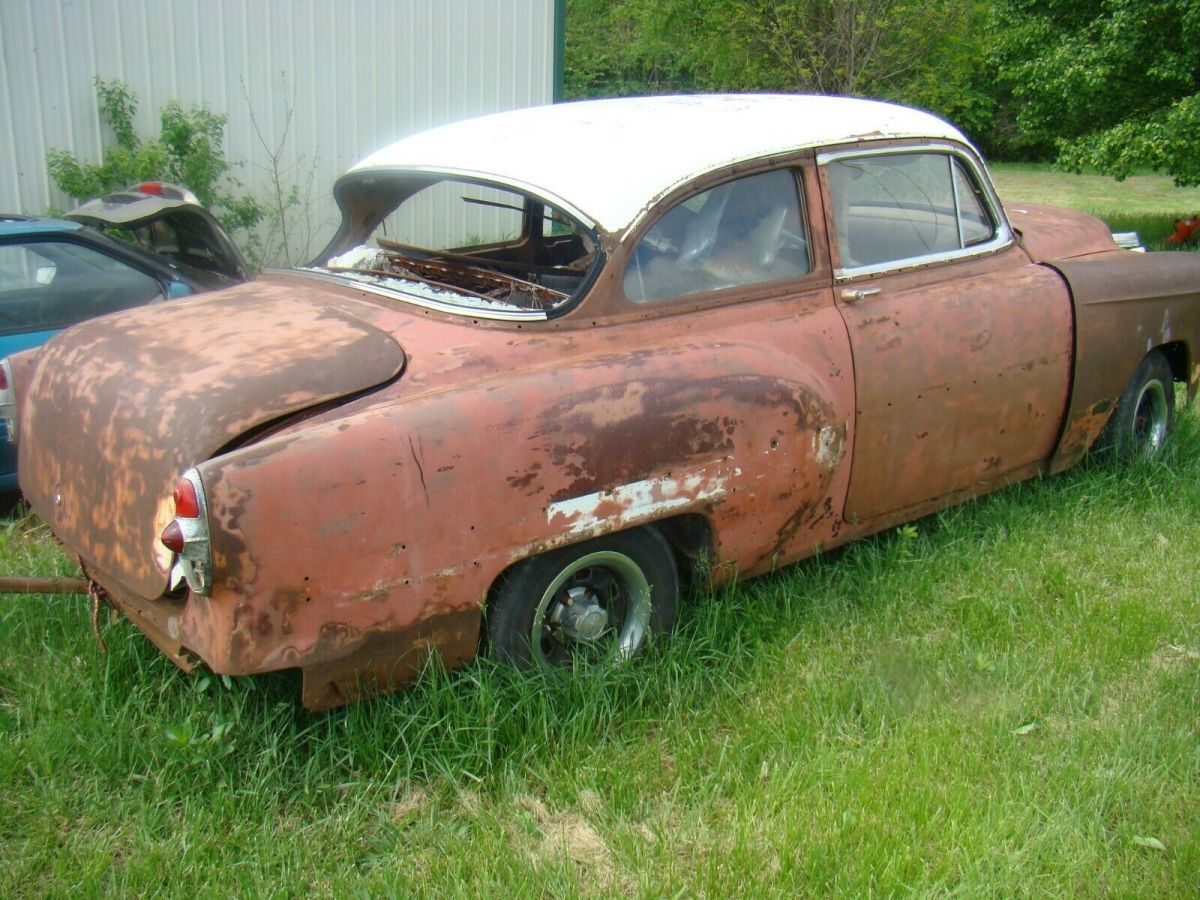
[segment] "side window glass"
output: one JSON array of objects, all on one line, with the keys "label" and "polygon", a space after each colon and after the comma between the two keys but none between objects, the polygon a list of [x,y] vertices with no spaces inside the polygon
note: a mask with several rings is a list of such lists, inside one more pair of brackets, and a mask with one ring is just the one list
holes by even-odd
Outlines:
[{"label": "side window glass", "polygon": [[729,182],[681,202],[657,221],[641,239],[624,274],[624,292],[631,300],[642,302],[796,277],[810,271],[808,237],[801,211],[795,175],[792,170],[778,170]]},{"label": "side window glass", "polygon": [[34,288],[52,283],[57,271],[52,261],[47,258],[32,251],[29,247],[22,245],[0,245],[0,290],[7,291],[19,289]]},{"label": "side window glass", "polygon": [[156,279],[104,254],[83,246],[64,242],[41,241],[0,247],[0,334],[13,334],[62,328],[89,318],[143,304],[163,297],[162,288]]},{"label": "side window glass", "polygon": [[995,232],[995,226],[972,179],[953,155],[941,153],[902,153],[835,160],[826,166],[840,263],[843,268],[875,265],[954,251],[988,240]]},{"label": "side window glass", "polygon": [[954,171],[955,196],[958,206],[958,215],[962,230],[963,246],[968,247],[987,241],[995,234],[995,227],[988,213],[979,188],[964,168],[960,160],[951,158]]}]

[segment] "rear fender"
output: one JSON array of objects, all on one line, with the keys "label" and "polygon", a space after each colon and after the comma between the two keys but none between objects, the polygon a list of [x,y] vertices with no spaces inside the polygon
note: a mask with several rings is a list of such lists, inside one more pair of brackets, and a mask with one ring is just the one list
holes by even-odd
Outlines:
[{"label": "rear fender", "polygon": [[[848,366],[833,367],[815,335],[811,354],[782,354],[768,348],[717,344],[627,357],[590,359],[556,372],[531,372],[381,407],[273,437],[200,465],[212,521],[213,597],[189,600],[183,643],[211,648],[205,658],[219,670],[248,671],[324,665],[384,635],[454,615],[456,640],[477,639],[480,608],[493,581],[513,562],[561,545],[681,514],[700,515],[711,525],[714,557],[746,573],[770,568],[778,558],[829,539],[849,474],[845,459],[852,397]],[[474,618],[475,632],[464,631],[462,613]]]}]

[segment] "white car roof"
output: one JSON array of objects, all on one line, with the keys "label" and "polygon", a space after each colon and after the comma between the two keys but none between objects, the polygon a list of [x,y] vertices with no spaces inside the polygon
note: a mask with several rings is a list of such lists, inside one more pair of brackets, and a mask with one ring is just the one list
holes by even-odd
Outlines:
[{"label": "white car roof", "polygon": [[453,123],[407,137],[367,157],[346,174],[360,174],[367,170],[440,171],[493,181],[538,194],[606,231],[623,233],[654,200],[698,175],[730,164],[788,151],[867,139],[919,137],[967,141],[957,129],[929,113],[889,103],[843,97],[757,94],[640,97],[577,102],[521,109]]}]

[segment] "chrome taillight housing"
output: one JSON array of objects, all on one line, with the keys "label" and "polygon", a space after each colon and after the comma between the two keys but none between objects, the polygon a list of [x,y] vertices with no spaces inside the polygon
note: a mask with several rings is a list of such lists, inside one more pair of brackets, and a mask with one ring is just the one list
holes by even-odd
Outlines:
[{"label": "chrome taillight housing", "polygon": [[160,535],[160,542],[175,555],[170,574],[170,589],[174,590],[184,583],[195,593],[207,596],[211,592],[212,578],[211,547],[207,505],[203,487],[198,471],[194,467],[183,474],[176,484],[173,494],[175,515]]}]

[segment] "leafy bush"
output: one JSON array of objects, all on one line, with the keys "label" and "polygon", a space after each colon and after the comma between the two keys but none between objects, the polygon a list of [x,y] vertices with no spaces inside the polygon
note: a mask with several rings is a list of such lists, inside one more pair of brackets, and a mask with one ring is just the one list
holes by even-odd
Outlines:
[{"label": "leafy bush", "polygon": [[226,117],[201,104],[187,109],[172,99],[160,109],[160,136],[151,140],[142,140],[135,131],[133,120],[138,107],[137,95],[122,81],[95,78],[100,116],[111,129],[116,145],[105,149],[100,164],[82,162],[70,151],[52,148],[47,155],[47,166],[52,180],[65,194],[82,201],[147,180],[163,180],[185,185],[232,232],[242,231],[248,236],[265,215],[262,207],[231,174],[233,166],[223,154]]}]

